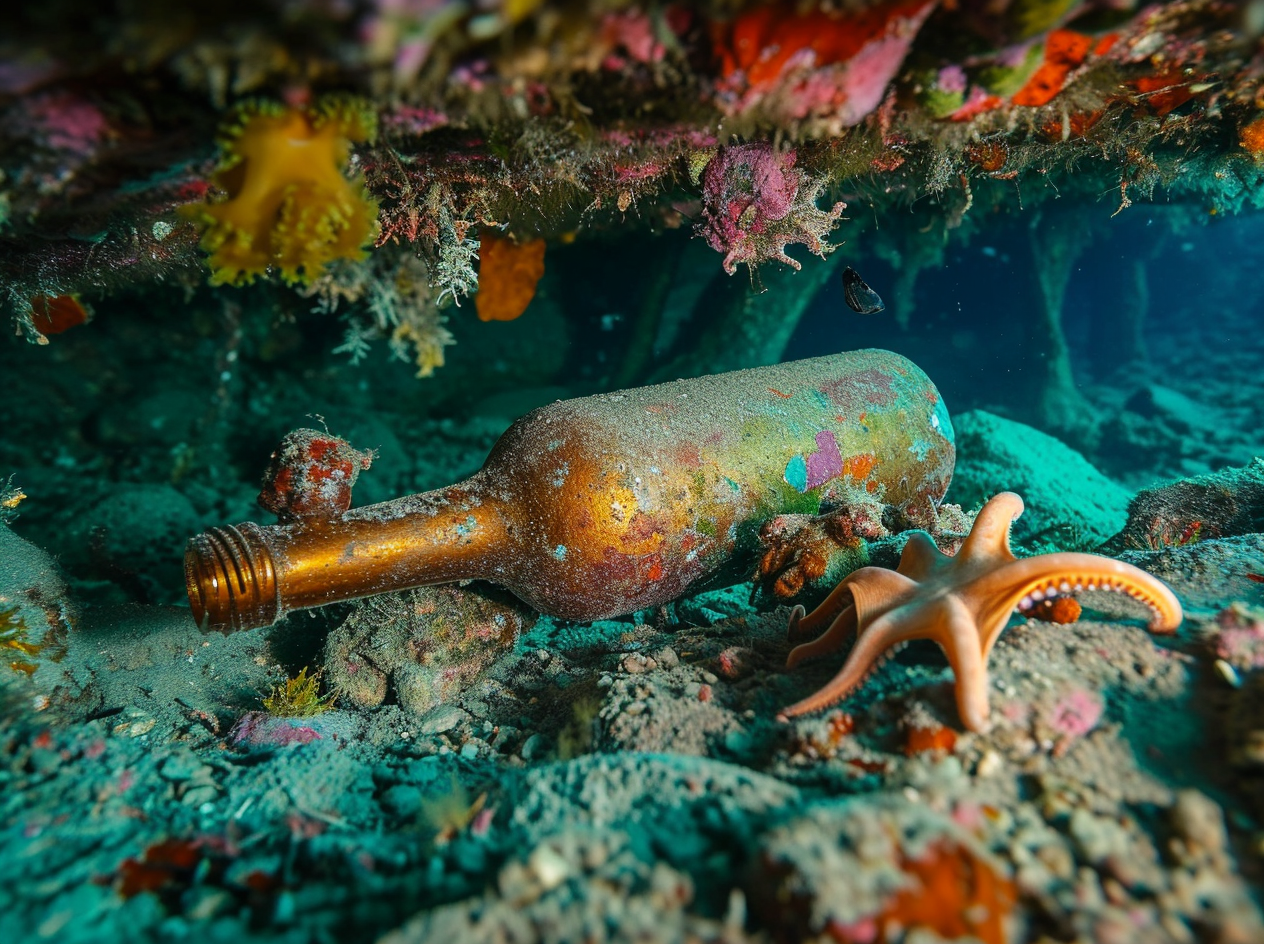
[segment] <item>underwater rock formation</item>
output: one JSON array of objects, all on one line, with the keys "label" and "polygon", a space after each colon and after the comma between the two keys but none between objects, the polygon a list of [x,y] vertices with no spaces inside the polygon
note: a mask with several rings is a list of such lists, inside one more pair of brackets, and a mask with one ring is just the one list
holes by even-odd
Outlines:
[{"label": "underwater rock formation", "polygon": [[324,653],[325,678],[340,700],[360,708],[377,707],[391,694],[410,715],[419,717],[439,705],[450,703],[498,658],[511,650],[524,629],[531,625],[535,616],[507,595],[459,589],[451,586],[426,588],[381,597],[359,603],[351,615],[329,636]]}]

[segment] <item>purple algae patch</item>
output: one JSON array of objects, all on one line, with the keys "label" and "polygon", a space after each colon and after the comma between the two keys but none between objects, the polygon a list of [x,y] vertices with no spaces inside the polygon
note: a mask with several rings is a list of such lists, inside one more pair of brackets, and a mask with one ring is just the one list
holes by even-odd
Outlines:
[{"label": "purple algae patch", "polygon": [[274,716],[262,711],[252,711],[243,716],[233,728],[230,735],[236,745],[259,748],[282,747],[294,744],[304,744],[323,739],[322,735],[309,726],[303,725],[292,719]]},{"label": "purple algae patch", "polygon": [[843,460],[833,432],[826,430],[816,433],[817,451],[806,458],[806,487],[809,489],[817,487],[841,475],[843,470]]}]

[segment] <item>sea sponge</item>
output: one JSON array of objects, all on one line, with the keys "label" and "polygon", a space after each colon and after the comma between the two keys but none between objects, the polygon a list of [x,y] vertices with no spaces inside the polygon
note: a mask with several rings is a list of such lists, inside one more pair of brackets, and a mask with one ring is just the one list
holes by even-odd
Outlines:
[{"label": "sea sponge", "polygon": [[1264,160],[1264,117],[1259,117],[1239,129],[1239,141],[1242,147],[1248,151],[1257,161]]},{"label": "sea sponge", "polygon": [[376,133],[376,115],[365,105],[346,98],[327,98],[307,108],[288,108],[272,102],[251,102],[239,108],[221,133],[222,160],[212,181],[228,195],[222,202],[186,208],[186,215],[204,228],[201,245],[210,254],[211,284],[247,284],[274,267],[287,283],[310,283],[335,259],[360,259],[378,231],[377,206],[360,177],[348,179],[343,175],[351,142],[372,141]]},{"label": "sea sponge", "polygon": [[512,321],[519,317],[526,309],[535,295],[538,283],[544,272],[545,242],[539,238],[516,244],[512,239],[484,232],[480,241],[479,291],[475,297],[477,315],[481,321]]}]

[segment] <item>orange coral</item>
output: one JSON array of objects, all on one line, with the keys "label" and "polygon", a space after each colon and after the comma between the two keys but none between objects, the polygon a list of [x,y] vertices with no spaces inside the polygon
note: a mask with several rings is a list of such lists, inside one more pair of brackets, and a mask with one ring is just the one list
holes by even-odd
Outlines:
[{"label": "orange coral", "polygon": [[1012,98],[1013,104],[1023,106],[1043,106],[1061,92],[1071,71],[1081,65],[1092,51],[1094,43],[1091,37],[1069,30],[1053,30],[1046,40],[1043,63],[1026,83]]},{"label": "orange coral", "polygon": [[480,240],[479,288],[475,299],[478,318],[483,321],[513,321],[524,312],[535,295],[538,283],[544,272],[545,241],[537,239],[518,244],[511,239],[484,233]]},{"label": "orange coral", "polygon": [[1099,109],[1089,112],[1072,112],[1065,115],[1063,119],[1054,118],[1044,122],[1040,125],[1042,134],[1050,141],[1069,140],[1082,137],[1098,123],[1105,113],[1105,109]]},{"label": "orange coral", "polygon": [[953,730],[942,725],[934,724],[914,726],[909,728],[906,735],[905,752],[908,756],[929,752],[942,753],[951,753],[955,747],[957,737]]},{"label": "orange coral", "polygon": [[77,295],[59,295],[54,297],[39,295],[31,299],[31,322],[41,335],[59,334],[71,328],[88,322],[91,318],[91,313],[81,302]]},{"label": "orange coral", "polygon": [[902,861],[902,869],[917,880],[914,884],[897,892],[885,908],[878,921],[881,942],[900,939],[899,931],[890,935],[887,931],[897,926],[905,931],[920,928],[930,929],[945,940],[955,940],[968,935],[986,944],[1006,944],[1005,921],[1015,902],[1014,883],[998,876],[988,864],[968,849],[949,840],[940,840],[929,846],[923,855]]},{"label": "orange coral", "polygon": [[1191,87],[1196,79],[1185,75],[1179,68],[1172,68],[1157,74],[1138,77],[1129,83],[1139,93],[1148,109],[1159,117],[1163,117],[1192,98],[1194,93]]},{"label": "orange coral", "polygon": [[275,104],[255,103],[241,108],[221,139],[224,159],[214,176],[214,183],[229,194],[223,202],[187,208],[186,213],[204,228],[201,246],[210,253],[211,284],[245,284],[275,267],[285,281],[311,283],[333,259],[362,259],[365,247],[377,234],[377,205],[367,192],[362,179],[347,180],[343,174],[352,141],[370,140],[375,136],[376,118],[369,110],[345,99],[330,99],[309,108],[288,109]]},{"label": "orange coral", "polygon": [[1264,116],[1261,116],[1240,129],[1239,134],[1239,141],[1242,147],[1257,158],[1264,156]]}]

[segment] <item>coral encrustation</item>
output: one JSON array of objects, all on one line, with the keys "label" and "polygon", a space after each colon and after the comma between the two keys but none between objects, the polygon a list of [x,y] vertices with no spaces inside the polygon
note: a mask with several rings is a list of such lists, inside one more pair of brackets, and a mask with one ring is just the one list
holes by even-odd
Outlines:
[{"label": "coral encrustation", "polygon": [[828,212],[820,210],[815,202],[824,185],[796,167],[795,150],[778,151],[767,141],[720,148],[702,172],[703,198],[703,218],[697,230],[714,250],[724,253],[723,268],[732,276],[738,262],[753,266],[764,260],[777,260],[799,270],[801,264],[784,253],[789,243],[804,243],[812,253],[823,256],[834,248],[823,241],[847,205],[840,201]]},{"label": "coral encrustation", "polygon": [[287,108],[274,103],[251,103],[240,107],[221,135],[222,160],[212,180],[228,194],[225,201],[186,208],[185,213],[204,228],[201,245],[210,254],[211,284],[245,284],[275,268],[287,283],[311,283],[333,259],[362,259],[364,246],[377,236],[377,205],[366,190],[362,178],[348,180],[343,174],[352,142],[372,141],[376,133],[376,117],[368,107],[344,98],[330,98],[306,108]]}]

